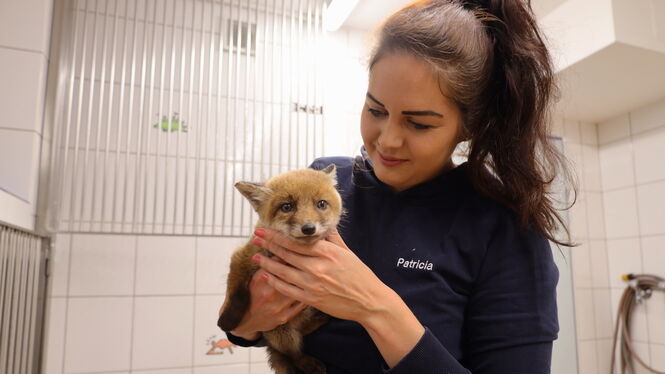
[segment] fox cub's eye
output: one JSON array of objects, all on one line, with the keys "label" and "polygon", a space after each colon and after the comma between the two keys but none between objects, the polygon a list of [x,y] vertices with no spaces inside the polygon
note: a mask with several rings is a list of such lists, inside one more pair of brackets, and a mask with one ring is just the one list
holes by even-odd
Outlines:
[{"label": "fox cub's eye", "polygon": [[318,209],[323,210],[327,208],[328,204],[325,200],[319,200],[316,205]]},{"label": "fox cub's eye", "polygon": [[283,212],[287,212],[287,213],[292,211],[293,209],[293,204],[291,203],[285,203],[280,206],[280,210]]}]

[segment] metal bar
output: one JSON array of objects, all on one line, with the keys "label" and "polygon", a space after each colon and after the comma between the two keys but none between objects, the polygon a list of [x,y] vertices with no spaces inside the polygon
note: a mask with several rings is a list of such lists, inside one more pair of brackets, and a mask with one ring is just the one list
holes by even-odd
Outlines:
[{"label": "metal bar", "polygon": [[18,370],[19,373],[24,373],[27,368],[26,351],[29,338],[28,334],[30,322],[30,307],[29,303],[30,299],[30,283],[31,279],[30,274],[30,269],[32,261],[32,237],[24,233],[24,246],[22,256],[24,265],[21,276],[23,289],[21,292],[21,301],[19,315],[20,320],[18,333],[19,337],[17,344],[17,359],[19,363]]},{"label": "metal bar", "polygon": [[[139,99],[139,122],[137,126],[137,141],[136,164],[136,174],[134,190],[134,207],[132,215],[132,232],[136,233],[140,231],[136,229],[137,223],[137,218],[141,204],[145,205],[145,200],[139,200],[140,196],[140,186],[141,175],[145,174],[142,168],[144,164],[142,163],[143,158],[142,154],[143,146],[143,130],[146,126],[142,126],[140,125],[144,119],[144,105],[147,63],[147,51],[146,40],[148,21],[148,4],[146,0],[145,5],[145,19],[143,33],[141,72],[141,81]],[[141,219],[140,223],[144,223]]]},{"label": "metal bar", "polygon": [[[78,1],[74,6],[75,17],[74,36],[74,44],[72,56],[72,71],[70,74],[68,101],[66,121],[63,119],[63,126],[65,127],[64,138],[64,145],[62,149],[63,154],[62,158],[61,173],[63,176],[59,182],[59,189],[61,193],[60,197],[63,201],[66,194],[64,176],[68,166],[69,144],[71,125],[73,122],[72,115],[74,103],[74,83],[76,80],[76,56],[79,32],[78,31]],[[83,34],[84,36],[81,49],[84,51],[81,54],[81,69],[83,69],[85,58],[85,40],[88,13],[86,10],[83,14]],[[67,229],[71,231],[73,218],[73,201],[70,201],[70,209],[68,212],[68,217]],[[80,112],[82,95],[79,95],[77,109],[77,121],[80,117]],[[73,187],[73,178],[69,180],[70,187]],[[64,214],[64,209],[58,216],[62,218]],[[73,152],[76,157],[76,147]],[[79,82],[80,87],[83,82]],[[87,2],[85,8],[87,11]],[[73,170],[71,168],[73,177]]]},{"label": "metal bar", "polygon": [[[78,163],[79,143],[82,111],[83,91],[85,78],[87,43],[87,31],[88,3],[86,0],[84,10],[84,16],[83,35],[81,65],[81,72],[79,76],[79,84],[76,125],[73,154],[73,160],[71,186],[69,218],[69,229],[73,230],[76,219],[75,208],[75,203],[77,195],[77,186],[76,182],[79,169]],[[69,166],[65,165],[65,169]],[[67,137],[67,142],[70,140]]]},{"label": "metal bar", "polygon": [[[166,233],[167,222],[166,217],[169,186],[171,184],[169,180],[169,160],[171,152],[171,133],[174,125],[175,117],[173,109],[174,82],[175,68],[175,54],[176,32],[176,4],[175,0],[172,3],[172,17],[170,26],[171,30],[171,45],[170,43],[171,52],[169,86],[169,92],[167,116],[171,116],[168,120],[168,129],[166,137],[166,144],[164,164],[165,172],[164,195],[162,222],[163,222],[163,228],[162,232]],[[177,168],[179,158],[178,155],[178,149],[173,156]],[[172,227],[169,233],[175,233],[175,220],[174,218]],[[181,130],[181,126],[179,116],[178,117],[178,134]],[[175,206],[175,199],[173,199],[173,203]],[[166,15],[166,6],[164,11]],[[165,33],[163,37],[167,37]]]},{"label": "metal bar", "polygon": [[[202,116],[203,88],[203,75],[205,64],[205,40],[204,36],[205,8],[205,4],[203,2],[200,21],[201,29],[199,63],[198,105],[199,122],[200,124],[204,121],[201,120]],[[199,174],[201,166],[200,164],[201,158],[201,151],[202,125],[197,129],[196,144],[195,179],[194,200],[194,218],[193,222],[195,234],[196,232],[198,220],[199,196]]]},{"label": "metal bar", "polygon": [[7,372],[12,374],[14,367],[14,360],[16,336],[16,321],[18,313],[17,311],[18,301],[18,288],[16,284],[18,276],[18,265],[19,261],[17,248],[20,244],[20,239],[18,235],[14,235],[14,240],[11,246],[13,255],[11,261],[10,259],[11,268],[9,288],[11,291],[11,304],[9,310],[10,322],[8,330],[8,340],[3,340],[8,342],[7,361]]},{"label": "metal bar", "polygon": [[305,81],[306,100],[305,104],[307,108],[305,112],[305,146],[304,163],[298,167],[303,167],[307,165],[307,163],[312,161],[312,158],[310,154],[310,133],[312,125],[310,123],[313,116],[310,112],[310,107],[313,107],[314,103],[311,96],[312,76],[312,60],[313,54],[311,37],[312,26],[311,13],[311,4],[312,0],[307,0],[307,20],[306,45],[305,58],[307,59],[306,68],[307,66],[306,75],[307,77]]},{"label": "metal bar", "polygon": [[[249,91],[250,87],[249,83],[250,79],[250,71],[252,66],[251,59],[251,39],[252,33],[251,20],[250,16],[251,12],[248,4],[247,13],[247,20],[246,49],[245,86],[244,109],[243,121],[245,134],[248,139],[246,143],[250,149],[250,154],[248,158],[246,150],[243,155],[243,159],[250,158],[250,180],[254,181],[254,149],[255,127],[255,123],[253,120],[253,110],[251,115],[248,113],[250,109],[250,95]],[[242,206],[242,214],[248,207],[248,221],[247,228],[251,227],[252,211],[246,202]],[[243,177],[248,178],[245,174],[246,162],[243,162]],[[244,235],[248,235],[247,230],[244,230]],[[243,220],[241,219],[240,223],[243,224]],[[256,96],[256,92],[254,92],[254,97]],[[249,139],[251,136],[251,142]]]},{"label": "metal bar", "polygon": [[286,110],[289,110],[289,104],[284,102],[288,94],[285,89],[286,64],[287,57],[285,51],[285,47],[287,44],[285,40],[287,35],[286,30],[286,0],[282,0],[282,27],[279,43],[280,41],[280,70],[278,75],[280,82],[279,86],[280,88],[279,103],[279,130],[277,136],[279,140],[278,153],[279,154],[278,173],[280,172],[284,164],[282,144],[282,138],[284,130],[283,121],[284,117],[288,116],[288,112],[284,114],[285,105],[286,103]]},{"label": "metal bar", "polygon": [[[295,62],[297,65],[295,78],[296,86],[296,96],[299,107],[304,98],[302,97],[303,93],[302,85],[304,80],[303,71],[307,68],[303,66],[302,59],[303,29],[304,25],[302,0],[298,0],[298,32],[296,36],[297,49],[295,47]],[[291,134],[292,137],[295,136],[296,163],[293,167],[297,168],[301,167],[301,154],[300,149],[302,145],[300,140],[300,135],[302,132],[302,119],[303,115],[298,111],[296,111],[296,132]]]},{"label": "metal bar", "polygon": [[[64,183],[65,167],[62,156],[66,156],[68,150],[60,151],[61,141],[61,128],[66,126],[67,134],[71,126],[66,125],[71,118],[71,106],[75,73],[75,62],[76,58],[78,33],[76,31],[78,27],[77,6],[71,7],[72,3],[76,4],[76,0],[71,0],[63,3],[63,23],[69,27],[63,27],[61,32],[66,35],[69,30],[69,35],[73,34],[72,40],[62,41],[62,52],[58,56],[57,67],[57,87],[55,93],[55,103],[62,103],[62,105],[55,105],[55,112],[52,123],[51,144],[49,155],[49,190],[47,196],[49,201],[46,205],[44,228],[47,232],[55,232],[59,229],[62,218],[62,200],[64,196],[61,185]],[[64,113],[67,113],[67,118],[63,118]],[[67,5],[70,5],[70,11],[68,11]]]},{"label": "metal bar", "polygon": [[[109,86],[109,98],[106,131],[106,140],[104,152],[104,161],[102,169],[102,192],[101,203],[100,226],[102,232],[104,230],[106,199],[106,179],[109,151],[110,146],[111,122],[113,111],[114,88],[115,84],[116,58],[117,35],[118,7],[119,0],[115,0],[112,47],[111,58],[111,72]],[[103,112],[104,78],[106,71],[106,48],[104,48],[101,85],[100,90],[101,94],[99,110],[100,114],[97,124],[97,140],[102,130],[102,126],[101,113]],[[92,199],[94,208],[96,188],[95,185],[97,180],[93,175],[93,184]],[[95,162],[93,172],[95,173],[98,165],[97,160],[97,155],[99,152],[99,143],[97,142]],[[112,213],[115,209],[115,188],[113,188],[113,198],[111,203],[113,204]],[[91,217],[92,217],[91,228],[94,221],[94,215],[95,211],[93,207]],[[114,167],[116,178],[118,166],[116,161]],[[104,27],[106,31],[107,14],[104,19],[105,19]],[[111,218],[111,229],[113,226],[113,215]],[[117,134],[118,140],[120,135]],[[120,99],[122,101],[122,94]],[[115,179],[113,185],[115,186]]]},{"label": "metal bar", "polygon": [[[265,153],[266,146],[265,142],[266,136],[266,113],[268,112],[269,104],[267,99],[266,88],[267,74],[266,69],[267,65],[267,41],[268,35],[267,31],[268,27],[268,18],[269,14],[268,7],[268,1],[266,0],[263,2],[264,18],[262,27],[263,29],[263,47],[261,55],[261,102],[261,119],[260,156],[260,179],[264,179],[266,177],[265,170],[265,164],[266,160]],[[258,34],[259,32],[258,17],[257,15],[257,60],[258,62]],[[259,86],[255,82],[255,86]]]},{"label": "metal bar", "polygon": [[[215,114],[214,159],[213,163],[214,167],[213,176],[213,198],[212,221],[212,235],[215,235],[217,207],[218,173],[218,150],[219,130],[221,126],[220,120],[221,100],[222,93],[223,59],[224,55],[223,50],[224,46],[223,45],[223,28],[224,22],[223,17],[224,3],[220,1],[219,8],[219,20],[218,24],[219,28],[218,33],[219,42],[218,43],[217,89],[216,93],[217,97],[217,101],[215,109]],[[222,191],[223,191],[226,186],[222,186]],[[223,226],[221,226],[222,235],[223,233]],[[224,137],[227,137],[226,133],[224,133]]]},{"label": "metal bar", "polygon": [[[235,74],[234,77],[235,89],[233,98],[234,106],[234,118],[233,125],[234,133],[232,147],[232,182],[234,183],[237,181],[236,176],[236,164],[238,164],[237,156],[235,146],[236,134],[237,134],[236,130],[238,121],[237,119],[239,96],[239,83],[238,74]],[[236,37],[236,68],[238,73],[240,72],[240,57],[241,53],[240,48],[241,35],[240,14],[240,7],[238,4],[237,11],[238,9]],[[232,203],[232,223],[235,217],[235,196],[233,196],[231,201]],[[239,225],[236,221],[235,225]]]},{"label": "metal bar", "polygon": [[[271,77],[270,110],[270,129],[269,146],[268,144],[269,151],[267,160],[269,160],[269,176],[272,176],[273,172],[273,146],[275,139],[274,131],[275,125],[281,122],[281,121],[275,119],[277,111],[275,109],[276,101],[275,97],[276,85],[278,88],[277,77],[281,76],[281,74],[272,74],[275,72],[271,65],[269,76]],[[277,30],[277,1],[273,0],[272,24],[272,34],[270,50],[271,60],[273,61],[278,61],[277,65],[281,68],[282,64],[281,59],[277,60],[275,58],[277,46],[276,40]]]},{"label": "metal bar", "polygon": [[[113,183],[113,192],[111,214],[109,227],[111,232],[115,232],[116,215],[116,211],[118,200],[118,184],[119,178],[121,145],[120,140],[123,134],[124,123],[123,119],[125,95],[127,47],[129,43],[127,39],[128,35],[129,11],[128,0],[124,1],[124,20],[122,50],[121,61],[121,75],[119,84],[118,113],[117,125],[118,131],[116,135],[115,160],[114,164],[115,172],[115,177]],[[116,68],[114,63],[112,73],[110,99],[109,108],[113,108],[113,90],[115,86],[115,82],[114,77]],[[107,125],[107,143],[110,139],[111,117],[110,110]],[[105,198],[102,196],[102,219],[104,216]],[[124,181],[128,176],[128,171],[125,161],[124,174]],[[120,231],[122,232],[124,217],[121,217],[118,223],[120,224]],[[115,33],[114,31],[113,59],[115,62]],[[115,22],[117,23],[118,12],[116,8],[115,15]],[[125,148],[129,148],[129,142],[125,142]],[[126,132],[129,134],[129,124]],[[127,123],[131,123],[128,116]],[[115,0],[117,4],[121,0]],[[103,196],[105,196],[105,190],[103,190]],[[107,145],[107,154],[109,148]]]},{"label": "metal bar", "polygon": [[[293,85],[296,80],[295,59],[295,49],[294,34],[296,17],[295,12],[295,8],[293,5],[293,0],[291,0],[291,27],[289,30],[289,80],[289,107],[294,103],[293,90],[294,92]],[[288,169],[293,168],[292,152],[293,148],[293,123],[292,118],[293,108],[289,112],[289,131],[287,135],[289,139],[287,152],[289,152],[289,158]],[[295,113],[297,119],[298,112]]]},{"label": "metal bar", "polygon": [[[224,190],[222,206],[222,225],[223,229],[226,228],[225,219],[227,210],[226,208],[227,196],[226,189],[228,185],[228,173],[229,158],[233,157],[233,153],[229,152],[229,128],[231,121],[230,110],[231,112],[231,82],[233,67],[233,59],[232,55],[233,47],[233,30],[232,26],[233,12],[233,2],[231,1],[229,9],[228,30],[229,37],[228,49],[227,76],[226,115],[225,127],[224,168]],[[231,189],[231,213],[229,235],[231,235],[233,231],[233,192]],[[231,128],[235,137],[235,128],[234,124]]]},{"label": "metal bar", "polygon": [[6,258],[2,261],[7,263],[5,274],[5,278],[3,290],[6,290],[3,296],[2,320],[0,341],[8,343],[0,345],[0,369],[9,372],[8,370],[9,360],[8,355],[10,343],[9,334],[11,323],[11,314],[12,294],[14,255],[12,250],[13,246],[13,235],[11,235],[9,230],[5,231],[6,235],[5,245],[7,249],[6,254]]},{"label": "metal bar", "polygon": [[[88,172],[88,164],[90,153],[90,141],[92,128],[93,102],[95,97],[94,93],[97,65],[96,53],[97,47],[97,25],[99,13],[99,9],[96,5],[95,12],[94,25],[95,29],[93,37],[93,48],[92,63],[90,81],[90,87],[88,105],[88,114],[86,124],[86,136],[84,158],[84,162],[82,170],[82,188],[80,197],[81,201],[78,219],[79,219],[78,230],[82,231],[83,218],[86,205],[86,187],[89,185],[86,182],[86,176]],[[105,60],[106,32],[106,20],[104,20],[104,27],[102,39],[102,50],[104,54],[103,60]],[[95,152],[95,161],[97,160],[100,128],[97,132],[97,144]],[[103,82],[100,82],[100,97],[103,97]],[[104,12],[106,12],[106,6],[109,2],[104,2]],[[102,61],[102,68],[105,68],[105,61]],[[101,118],[101,110],[98,119],[98,123]],[[93,177],[93,183],[96,178]],[[104,70],[101,74],[104,75]]]},{"label": "metal bar", "polygon": [[[188,113],[192,116],[192,108],[193,86],[194,77],[195,51],[194,45],[195,37],[195,24],[196,2],[193,2],[191,24],[192,33],[190,41],[190,50],[191,50],[189,67],[190,73],[189,85],[188,108]],[[185,192],[184,190],[185,201],[183,227],[183,234],[187,224],[187,204],[189,184],[189,165],[190,161],[189,148],[190,139],[188,138],[186,144],[186,153],[185,176]],[[192,226],[192,234],[194,228]]]},{"label": "metal bar", "polygon": [[[162,43],[160,53],[161,51],[161,60],[159,72],[158,105],[157,133],[156,138],[157,143],[154,161],[154,175],[152,221],[152,233],[156,233],[157,222],[157,197],[160,183],[158,183],[160,173],[159,163],[161,149],[162,129],[162,121],[166,118],[168,129],[170,126],[170,120],[167,113],[165,117],[163,111],[164,89],[166,57],[166,24],[167,6],[163,7],[162,28]],[[166,149],[164,155],[164,156],[168,162],[168,154]],[[162,222],[162,233],[164,229],[164,222]]]},{"label": "metal bar", "polygon": [[[178,107],[181,114],[183,110],[184,96],[184,82],[186,59],[185,49],[186,41],[186,29],[185,25],[186,21],[186,2],[181,2],[182,6],[182,24],[181,49],[180,53],[181,57],[180,64],[179,104]],[[180,166],[179,162],[176,162],[175,177],[176,182],[175,185],[175,198],[173,215],[174,213],[174,234],[177,220],[177,216],[179,183],[179,174]],[[176,144],[177,154],[180,155],[180,140],[182,131],[177,133]],[[188,161],[188,156],[185,152],[184,158],[185,166]],[[183,233],[187,222],[184,219],[182,223]],[[186,205],[186,194],[183,198],[183,204]],[[179,117],[182,125],[183,124],[182,117]]]},{"label": "metal bar", "polygon": [[39,278],[41,273],[39,271],[42,258],[41,247],[42,241],[37,239],[32,239],[32,250],[30,251],[32,258],[31,263],[30,276],[31,280],[30,287],[29,318],[31,322],[27,333],[28,339],[26,340],[27,346],[24,361],[28,363],[26,370],[26,373],[33,373],[33,365],[36,361],[32,359],[35,353],[35,344],[37,329],[37,313],[40,305],[38,303],[39,289],[40,285]]},{"label": "metal bar", "polygon": [[25,318],[25,308],[27,297],[27,278],[28,264],[29,266],[27,255],[29,255],[29,241],[27,235],[20,235],[21,239],[21,244],[18,250],[19,252],[20,268],[18,276],[18,282],[19,282],[17,302],[18,306],[16,330],[16,350],[15,354],[16,368],[15,372],[19,373],[22,372],[22,349],[24,342],[24,329],[27,322]]},{"label": "metal bar", "polygon": [[[9,235],[7,228],[0,226],[0,283],[3,285],[0,289],[0,336],[4,341],[4,331],[9,322],[5,322],[7,316],[4,312],[4,308],[6,303],[5,294],[10,288],[4,286],[8,284],[9,249],[8,241]],[[2,354],[3,350],[0,346],[0,371],[5,368],[4,364],[2,362],[4,356]]]},{"label": "metal bar", "polygon": [[[201,228],[201,232],[202,234],[206,232],[206,228],[208,207],[208,171],[210,160],[210,154],[209,150],[210,140],[209,136],[210,130],[210,124],[212,116],[212,87],[214,71],[213,70],[215,53],[214,48],[214,3],[211,2],[210,7],[210,39],[209,50],[208,73],[208,83],[207,96],[208,100],[207,104],[205,133],[204,156],[205,164],[204,162],[203,191],[203,207],[202,205],[203,214]],[[212,226],[214,229],[214,220]]]},{"label": "metal bar", "polygon": [[[315,45],[317,48],[312,52],[314,55],[314,70],[315,78],[314,82],[315,90],[315,108],[321,108],[320,116],[316,117],[322,122],[324,117],[322,112],[323,104],[323,100],[320,94],[318,82],[320,75],[320,50],[319,46],[323,44],[322,31],[322,12],[325,5],[323,1],[319,0],[316,8],[315,23]],[[317,134],[317,130],[319,121],[316,121],[314,129],[313,140],[314,138],[314,158],[318,157],[322,154],[321,149],[317,149],[318,141],[323,141],[323,131],[321,131],[321,135]]]},{"label": "metal bar", "polygon": [[[153,108],[153,100],[155,85],[154,79],[155,71],[155,59],[153,58],[155,51],[155,35],[157,26],[156,22],[157,10],[156,12],[157,0],[153,0],[153,21],[152,36],[150,46],[151,51],[149,55],[151,56],[150,63],[151,61],[150,74],[150,83],[149,87],[150,91],[148,94],[148,112],[147,117],[149,122]],[[143,226],[142,232],[146,232],[145,229],[147,213],[147,201],[148,197],[147,193],[148,189],[148,174],[147,169],[144,173],[143,204],[143,213],[141,221]],[[149,161],[151,140],[151,132],[149,126],[146,129],[146,152],[144,165],[148,165]],[[148,23],[148,16],[146,10],[146,26]],[[154,231],[154,220],[153,223],[153,233]],[[158,115],[158,122],[159,120],[159,113]]]},{"label": "metal bar", "polygon": [[30,349],[31,337],[31,329],[34,322],[35,324],[34,318],[32,318],[33,310],[33,295],[35,292],[35,284],[33,283],[34,265],[36,261],[35,256],[34,240],[31,237],[28,241],[28,246],[26,256],[27,265],[25,274],[26,288],[25,298],[23,303],[24,307],[22,314],[25,318],[25,322],[23,326],[23,330],[21,334],[23,338],[23,343],[21,347],[21,355],[19,359],[21,363],[21,373],[29,373],[28,369],[30,362],[28,353]]},{"label": "metal bar", "polygon": [[[135,87],[136,61],[137,22],[138,14],[138,1],[132,1],[134,8],[132,13],[134,16],[134,20],[132,24],[132,43],[131,62],[130,83],[128,109],[128,125],[126,142],[125,163],[126,170],[129,170],[129,157],[131,149],[132,139],[132,123],[138,129],[140,129],[140,120],[135,123],[133,110],[134,106],[134,91]],[[125,222],[127,219],[127,213],[128,191],[129,180],[128,174],[124,181],[123,204],[121,219],[123,223],[121,226],[121,231],[125,232]],[[137,201],[138,192],[135,190],[133,194],[133,203],[137,205]],[[134,168],[134,179],[137,180],[139,176],[138,172],[138,168]],[[139,160],[138,146],[137,144],[135,159]],[[128,24],[129,20],[127,17],[126,21]],[[130,232],[132,230],[130,225]]]}]

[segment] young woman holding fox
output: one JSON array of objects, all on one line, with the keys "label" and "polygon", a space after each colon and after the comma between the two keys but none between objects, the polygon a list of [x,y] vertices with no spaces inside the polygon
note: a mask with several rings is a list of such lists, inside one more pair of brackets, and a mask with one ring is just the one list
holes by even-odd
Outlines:
[{"label": "young woman holding fox", "polygon": [[[300,246],[272,230],[257,230],[255,242],[282,260],[259,256],[254,259],[263,268],[253,277],[251,306],[240,325],[228,335],[235,344],[253,345],[261,338],[261,331],[271,330],[310,305],[331,316],[331,321],[304,338],[304,352],[326,363],[327,373],[549,373],[552,344],[558,333],[555,291],[558,275],[547,240],[569,246],[554,236],[557,229],[565,227],[548,194],[556,170],[567,170],[558,152],[548,142],[548,109],[554,88],[552,64],[527,0],[432,0],[415,2],[390,17],[383,26],[369,65],[369,85],[361,121],[364,154],[354,159],[338,157],[317,159],[311,167],[320,169],[334,162],[346,212],[337,231],[312,246]],[[453,150],[462,141],[468,141],[468,161],[456,167],[452,160]]]}]

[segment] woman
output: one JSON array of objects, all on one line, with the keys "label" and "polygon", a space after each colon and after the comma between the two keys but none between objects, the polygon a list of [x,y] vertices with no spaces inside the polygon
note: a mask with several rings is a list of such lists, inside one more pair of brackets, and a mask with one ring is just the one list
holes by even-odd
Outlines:
[{"label": "woman", "polygon": [[[392,15],[382,27],[379,41],[370,61],[369,85],[361,121],[363,156],[355,158],[321,158],[311,165],[318,169],[335,162],[338,169],[339,188],[347,213],[336,233],[306,249],[271,231],[257,231],[255,243],[275,254],[287,264],[259,255],[255,259],[263,269],[252,279],[252,306],[238,328],[229,334],[231,341],[241,345],[255,345],[263,332],[284,323],[308,304],[332,316],[331,321],[305,338],[304,351],[326,363],[328,373],[549,373],[552,344],[558,333],[555,290],[558,276],[547,239],[568,246],[554,237],[557,229],[564,227],[547,192],[562,159],[548,142],[547,112],[553,88],[552,65],[529,6],[520,0],[491,0],[485,1],[433,0],[416,2]],[[452,162],[453,150],[462,141],[468,141],[468,162],[458,166]]]}]

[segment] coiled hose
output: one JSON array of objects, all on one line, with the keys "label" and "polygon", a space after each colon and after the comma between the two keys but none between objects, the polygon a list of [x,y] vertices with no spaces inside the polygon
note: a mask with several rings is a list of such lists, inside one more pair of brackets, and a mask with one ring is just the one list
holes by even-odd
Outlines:
[{"label": "coiled hose", "polygon": [[635,361],[648,370],[653,373],[660,374],[665,374],[665,371],[656,370],[645,363],[634,350],[631,339],[630,323],[633,311],[636,306],[645,300],[650,298],[654,290],[658,291],[665,292],[665,279],[658,276],[647,274],[627,274],[622,276],[622,279],[629,282],[621,297],[616,321],[614,331],[612,348],[613,350],[610,373],[614,373],[617,343],[620,342],[621,374],[635,374]]}]

